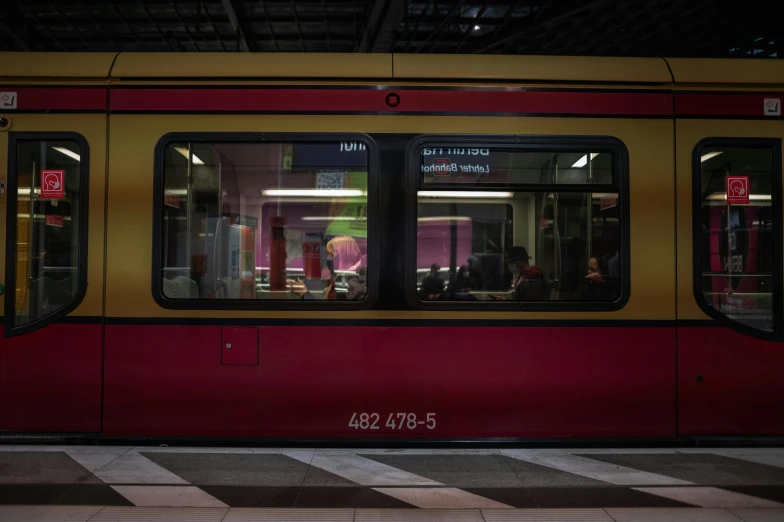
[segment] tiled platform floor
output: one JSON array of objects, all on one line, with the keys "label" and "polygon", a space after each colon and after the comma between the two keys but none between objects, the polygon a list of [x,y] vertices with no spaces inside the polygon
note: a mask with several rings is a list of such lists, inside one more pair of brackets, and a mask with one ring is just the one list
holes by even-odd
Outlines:
[{"label": "tiled platform floor", "polygon": [[630,520],[784,520],[784,448],[692,449],[599,449],[403,450],[365,449],[351,450],[56,446],[5,446],[0,446],[0,520],[219,520],[459,520]]},{"label": "tiled platform floor", "polygon": [[772,508],[716,509],[702,508],[628,508],[582,509],[361,509],[234,508],[110,507],[26,506],[0,506],[0,520],[27,522],[128,522],[133,521],[156,522],[411,522],[662,522],[779,522],[784,519],[784,510]]}]

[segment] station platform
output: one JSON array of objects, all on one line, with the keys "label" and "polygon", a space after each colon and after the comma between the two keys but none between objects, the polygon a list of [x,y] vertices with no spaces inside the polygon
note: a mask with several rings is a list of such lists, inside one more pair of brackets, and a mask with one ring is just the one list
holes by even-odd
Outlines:
[{"label": "station platform", "polygon": [[320,520],[327,521],[447,521],[468,522],[556,520],[575,522],[702,521],[753,522],[784,521],[784,448],[575,449],[311,449],[0,445],[0,521],[206,521],[223,522]]}]

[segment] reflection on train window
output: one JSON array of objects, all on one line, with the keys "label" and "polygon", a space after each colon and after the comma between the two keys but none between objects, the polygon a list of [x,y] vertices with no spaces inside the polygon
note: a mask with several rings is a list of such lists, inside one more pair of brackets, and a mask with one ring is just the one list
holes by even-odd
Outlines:
[{"label": "reflection on train window", "polygon": [[363,143],[320,142],[266,143],[172,143],[165,148],[162,294],[168,299],[293,300],[362,300],[367,292],[367,211],[368,151]]},{"label": "reflection on train window", "polygon": [[775,266],[774,243],[774,216],[771,196],[773,192],[773,153],[771,149],[708,147],[700,150],[701,176],[701,277],[700,283],[703,296],[710,307],[730,319],[761,331],[772,332],[774,328],[773,273],[781,267]]},{"label": "reflection on train window", "polygon": [[[419,153],[423,190],[418,191],[417,220],[417,294],[422,301],[530,301],[614,302],[621,296],[620,251],[620,214],[619,193],[612,179],[612,153],[570,152],[522,152],[499,149],[423,149]],[[498,184],[492,191],[477,189],[485,183]],[[600,192],[579,185],[605,185]],[[427,184],[442,184],[442,190],[429,190]],[[558,189],[561,184],[571,184],[570,190]],[[519,189],[525,184],[534,186],[528,190]]]},{"label": "reflection on train window", "polygon": [[71,141],[19,140],[16,154],[17,206],[15,268],[15,326],[22,326],[50,315],[70,304],[79,291],[79,252],[80,212],[82,203],[81,170],[81,149],[78,143]]}]

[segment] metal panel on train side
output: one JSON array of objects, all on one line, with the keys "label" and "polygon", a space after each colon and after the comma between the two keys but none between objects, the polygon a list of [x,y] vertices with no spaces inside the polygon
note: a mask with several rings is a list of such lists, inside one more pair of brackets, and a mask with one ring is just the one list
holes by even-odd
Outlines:
[{"label": "metal panel on train side", "polygon": [[677,171],[678,318],[680,322],[678,329],[678,415],[679,433],[690,435],[779,435],[784,434],[784,417],[779,413],[784,399],[784,347],[781,343],[758,339],[733,331],[726,325],[709,318],[698,306],[694,295],[693,274],[698,259],[694,259],[693,216],[693,153],[698,143],[707,138],[784,138],[784,121],[777,119],[763,120],[765,94],[759,93],[709,95],[688,93],[677,95],[680,111],[689,117],[679,117],[676,123]]},{"label": "metal panel on train side", "polygon": [[[90,152],[87,271],[87,287],[84,297],[76,309],[63,319],[33,332],[5,339],[0,342],[0,430],[10,431],[63,432],[99,432],[101,427],[102,322],[103,304],[105,186],[106,180],[106,114],[31,114],[5,113],[12,123],[11,132],[68,132],[80,134],[87,142]],[[0,248],[6,253],[6,233],[7,207],[4,199],[0,204]],[[0,135],[0,166],[4,171],[8,163],[8,133],[3,131]],[[57,89],[38,89],[46,92],[39,99],[59,103]],[[0,281],[5,281],[5,265],[0,263]],[[3,309],[4,303],[0,298],[0,315],[10,312]],[[105,101],[105,90],[100,94]]]},{"label": "metal panel on train side", "polygon": [[[330,437],[593,436],[673,436],[675,432],[675,320],[673,128],[671,119],[396,115],[111,114],[108,208],[107,305],[104,429],[110,435],[321,436]],[[460,312],[397,310],[335,311],[282,311],[172,310],[160,308],[151,295],[153,157],[155,145],[164,134],[175,132],[360,132],[364,133],[574,135],[614,136],[625,143],[630,157],[631,296],[626,306],[616,312]],[[258,367],[221,365],[221,328],[233,320],[262,320],[270,326],[260,327]],[[521,326],[462,328],[451,326],[427,326],[419,321],[440,319],[515,320]],[[525,328],[526,320],[563,320],[564,327]],[[329,320],[330,326],[301,326],[296,321]],[[400,326],[374,326],[371,320],[398,320]],[[378,414],[378,430],[361,428],[374,420]],[[611,320],[625,321],[626,327],[612,327]],[[413,428],[408,430],[409,414],[414,414]],[[352,320],[353,326],[342,325],[340,320]]]}]

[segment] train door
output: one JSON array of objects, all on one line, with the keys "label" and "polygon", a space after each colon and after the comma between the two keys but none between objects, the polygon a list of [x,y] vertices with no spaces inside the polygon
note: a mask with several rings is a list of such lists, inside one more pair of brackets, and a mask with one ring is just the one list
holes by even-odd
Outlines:
[{"label": "train door", "polygon": [[[0,431],[25,432],[99,432],[101,427],[103,264],[105,167],[106,157],[106,114],[78,114],[83,104],[98,105],[107,98],[104,89],[30,88],[15,90],[20,109],[28,103],[25,113],[4,113],[7,124],[0,133],[0,164],[9,168],[2,177],[2,220],[0,244],[6,254],[0,282],[4,283],[2,341],[0,348]],[[48,114],[47,103],[74,104],[73,112],[66,114]]]},{"label": "train door", "polygon": [[784,332],[782,301],[782,141],[784,137],[784,122],[775,116],[765,120],[767,96],[753,93],[718,96],[695,93],[676,94],[679,117],[676,122],[678,255],[678,432],[687,435],[784,435],[784,418],[779,414],[784,396]]}]

